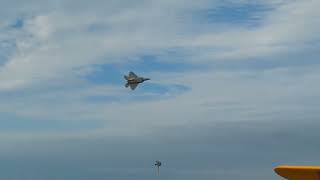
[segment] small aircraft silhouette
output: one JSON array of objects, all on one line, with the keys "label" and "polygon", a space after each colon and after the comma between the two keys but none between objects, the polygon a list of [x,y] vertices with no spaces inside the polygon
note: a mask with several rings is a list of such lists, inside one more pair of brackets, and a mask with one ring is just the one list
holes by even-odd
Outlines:
[{"label": "small aircraft silhouette", "polygon": [[158,159],[155,163],[155,166],[157,166],[157,174],[160,175],[160,167],[162,164]]},{"label": "small aircraft silhouette", "polygon": [[135,90],[136,87],[141,83],[145,81],[150,80],[149,78],[140,77],[135,74],[136,73],[131,72],[130,71],[128,76],[126,75],[124,75],[125,80],[127,80],[127,82],[125,86],[126,88],[130,86],[131,90]]}]

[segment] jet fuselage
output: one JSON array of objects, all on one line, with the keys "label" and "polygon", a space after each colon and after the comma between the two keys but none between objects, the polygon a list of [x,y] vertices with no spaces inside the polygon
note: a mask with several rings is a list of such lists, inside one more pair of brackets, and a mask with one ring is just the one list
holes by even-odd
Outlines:
[{"label": "jet fuselage", "polygon": [[150,80],[149,78],[140,77],[135,74],[132,72],[130,72],[128,76],[125,75],[124,77],[127,81],[126,85],[124,86],[129,87],[133,90],[139,85],[137,84],[139,84],[145,81]]},{"label": "jet fuselage", "polygon": [[132,84],[141,83],[147,80],[150,80],[148,78],[144,78],[140,77],[138,78],[128,79],[127,82],[131,84],[132,82]]}]

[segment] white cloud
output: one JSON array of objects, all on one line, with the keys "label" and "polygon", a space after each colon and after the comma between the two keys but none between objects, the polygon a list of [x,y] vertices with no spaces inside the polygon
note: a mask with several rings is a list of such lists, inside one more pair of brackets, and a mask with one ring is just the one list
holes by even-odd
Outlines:
[{"label": "white cloud", "polygon": [[[317,1],[308,1],[284,3],[277,7],[266,15],[261,26],[254,28],[232,26],[233,30],[216,31],[214,26],[206,30],[204,34],[193,33],[190,27],[203,27],[196,22],[187,19],[186,14],[199,10],[204,9],[209,5],[213,6],[220,4],[203,1],[196,3],[189,1],[185,2],[177,1],[142,1],[137,4],[118,3],[111,1],[105,4],[108,9],[101,9],[80,1],[75,10],[67,5],[71,2],[65,2],[65,8],[56,8],[58,3],[45,8],[46,11],[34,10],[35,14],[27,20],[25,26],[22,30],[26,37],[17,37],[18,52],[0,70],[2,85],[2,89],[18,88],[37,83],[41,83],[55,79],[62,81],[65,76],[76,76],[75,69],[101,63],[118,62],[143,53],[158,53],[167,49],[178,47],[183,49],[190,54],[190,58],[184,60],[198,63],[229,59],[243,59],[269,56],[298,50],[307,43],[317,38],[318,21]],[[105,28],[102,33],[90,32],[89,27],[96,24],[101,24]],[[245,1],[241,3],[249,3]]]},{"label": "white cloud", "polygon": [[[192,40],[188,40],[183,44],[189,44],[194,47],[211,49],[212,52],[204,51],[204,55],[200,55],[200,58],[210,60],[238,59],[255,58],[269,56],[291,52],[295,52],[320,38],[316,32],[319,26],[319,12],[316,7],[319,5],[319,1],[311,1],[298,1],[285,3],[277,6],[262,19],[262,24],[257,27],[235,27],[233,26],[229,29],[218,32],[201,35]],[[218,50],[222,48],[222,52]]]},{"label": "white cloud", "polygon": [[[72,119],[113,121],[114,126],[106,127],[106,131],[125,133],[132,129],[137,132],[149,131],[160,126],[172,126],[191,123],[200,123],[222,119],[234,120],[239,115],[246,117],[250,111],[254,113],[265,112],[267,108],[278,103],[279,97],[291,99],[298,93],[308,93],[298,88],[303,85],[296,84],[296,90],[291,94],[286,94],[287,87],[273,80],[288,74],[281,72],[275,76],[273,72],[255,73],[223,72],[213,73],[209,71],[178,74],[170,73],[165,76],[155,73],[152,79],[156,79],[163,84],[169,84],[168,79],[190,86],[192,90],[173,99],[123,104],[124,103],[110,103],[89,104],[82,99],[96,95],[104,95],[125,96],[126,92],[117,87],[92,86],[81,80],[79,76],[86,74],[92,65],[116,62],[125,63],[127,59],[145,53],[160,53],[171,48],[181,48],[191,56],[185,59],[186,62],[199,63],[211,66],[214,61],[219,60],[257,58],[273,56],[295,51],[317,38],[318,21],[317,17],[318,13],[317,9],[318,1],[286,2],[271,4],[276,9],[267,13],[259,27],[232,26],[233,29],[215,30],[213,25],[204,30],[204,34],[192,31],[191,27],[202,27],[187,16],[186,14],[212,6],[218,5],[207,1],[142,1],[137,4],[128,4],[111,1],[102,4],[80,1],[74,8],[68,0],[62,7],[59,3],[35,10],[33,5],[31,9],[31,15],[26,17],[25,26],[16,33],[17,52],[0,69],[0,89],[4,92],[22,92],[28,90],[32,93],[13,98],[10,103],[1,103],[2,112],[11,113],[21,117],[44,119],[52,118],[64,120]],[[248,108],[245,112],[237,110],[233,113],[224,115],[230,107],[223,107],[213,111],[203,106],[217,103],[234,103],[235,108]],[[272,79],[270,84],[262,83],[265,79],[264,75]],[[102,28],[101,32],[90,31],[90,27]],[[248,80],[247,76],[255,77],[259,80]],[[290,107],[286,99],[283,107]],[[311,79],[305,86],[312,86]],[[293,80],[288,76],[284,82]],[[161,117],[155,118],[155,113]],[[306,75],[305,79],[312,78]],[[296,108],[301,108],[296,104]]]},{"label": "white cloud", "polygon": [[[99,179],[108,175],[125,179],[123,170],[130,174],[146,176],[143,171],[155,157],[163,159],[167,173],[174,179],[200,177],[204,179],[232,179],[236,175],[243,179],[257,178],[270,179],[270,165],[282,162],[315,162],[317,129],[311,128],[320,115],[318,111],[320,94],[318,52],[319,2],[315,0],[297,1],[277,0],[256,2],[273,8],[259,15],[257,26],[224,23],[225,25],[196,21],[204,17],[192,18],[200,11],[213,10],[229,3],[244,4],[253,3],[248,0],[212,1],[202,0],[198,1],[190,0],[121,1],[115,0],[103,1],[61,0],[48,2],[35,0],[24,1],[14,0],[0,4],[0,47],[11,44],[0,51],[0,59],[3,55],[10,58],[0,60],[0,112],[1,116],[0,149],[6,173],[1,175],[2,179],[38,179],[89,179]],[[84,76],[95,71],[100,64],[119,63],[135,63],[141,54],[158,54],[167,63],[188,63],[206,68],[186,70],[179,72],[150,71],[151,81],[144,84],[136,91],[130,91],[121,85],[97,84],[84,80]],[[170,89],[165,92],[145,92],[145,88],[154,84]],[[23,28],[10,28],[18,18],[23,20]],[[189,91],[180,91],[174,88],[175,84],[189,87]],[[254,162],[256,174],[248,174]],[[166,52],[178,48],[174,57]],[[140,96],[151,99],[145,100],[134,100]],[[95,103],[95,97],[107,98]],[[217,170],[210,174],[208,168]],[[296,158],[302,152],[307,155]],[[45,169],[39,174],[39,168]],[[131,166],[137,168],[132,172]]]}]

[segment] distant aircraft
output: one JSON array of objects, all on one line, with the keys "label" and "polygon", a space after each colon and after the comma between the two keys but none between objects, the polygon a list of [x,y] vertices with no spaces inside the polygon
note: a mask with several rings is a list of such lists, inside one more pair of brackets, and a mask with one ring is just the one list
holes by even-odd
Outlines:
[{"label": "distant aircraft", "polygon": [[320,166],[279,166],[274,169],[277,174],[289,180],[319,180],[320,178]]},{"label": "distant aircraft", "polygon": [[133,72],[129,72],[129,75],[128,76],[124,75],[124,77],[127,81],[127,82],[125,86],[126,88],[130,86],[130,87],[133,91],[138,85],[139,84],[145,81],[150,80],[149,78],[140,77],[138,76],[134,73]]},{"label": "distant aircraft", "polygon": [[157,166],[157,172],[158,176],[160,173],[159,169],[160,171],[160,167],[162,164],[158,159],[155,163],[155,166]]}]

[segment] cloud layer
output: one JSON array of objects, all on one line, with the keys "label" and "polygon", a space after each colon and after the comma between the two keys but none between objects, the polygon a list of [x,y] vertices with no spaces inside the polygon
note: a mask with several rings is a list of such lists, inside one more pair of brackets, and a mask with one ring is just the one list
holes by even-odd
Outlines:
[{"label": "cloud layer", "polygon": [[[163,175],[168,179],[235,179],[278,179],[273,175],[272,167],[281,163],[316,163],[314,156],[318,143],[314,141],[319,136],[314,128],[317,124],[320,86],[316,83],[319,79],[319,10],[319,0],[296,1],[274,0],[266,2],[205,0],[195,1],[170,0],[156,1],[58,1],[45,3],[36,0],[27,2],[13,1],[4,3],[0,8],[0,82],[1,144],[0,155],[3,159],[1,165],[6,170],[1,179],[100,179],[105,177],[119,179],[149,179],[154,177],[152,162],[157,159],[164,160]],[[130,70],[153,79],[132,92],[124,88],[122,76]]]}]

